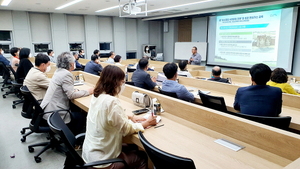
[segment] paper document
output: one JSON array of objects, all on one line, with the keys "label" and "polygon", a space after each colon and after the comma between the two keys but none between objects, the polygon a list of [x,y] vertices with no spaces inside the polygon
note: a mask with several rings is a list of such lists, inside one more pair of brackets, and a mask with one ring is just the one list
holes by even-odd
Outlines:
[{"label": "paper document", "polygon": [[[150,115],[153,115],[150,113],[148,113],[142,117],[146,118],[144,119],[148,119]],[[159,123],[161,120],[161,116],[157,116],[156,118],[156,122]]]}]

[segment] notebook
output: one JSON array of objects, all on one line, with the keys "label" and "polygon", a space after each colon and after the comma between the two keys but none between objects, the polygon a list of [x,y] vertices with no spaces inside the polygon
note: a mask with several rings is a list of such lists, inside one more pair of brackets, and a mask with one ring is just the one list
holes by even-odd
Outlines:
[{"label": "notebook", "polygon": [[165,81],[166,80],[168,79],[166,77],[163,73],[159,72],[157,76],[157,77],[156,81],[161,82]]}]

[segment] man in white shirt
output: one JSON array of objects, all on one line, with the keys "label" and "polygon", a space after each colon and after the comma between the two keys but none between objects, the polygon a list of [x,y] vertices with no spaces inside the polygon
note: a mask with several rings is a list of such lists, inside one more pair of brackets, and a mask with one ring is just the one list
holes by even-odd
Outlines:
[{"label": "man in white shirt", "polygon": [[109,63],[113,64],[116,62],[114,60],[115,54],[112,50],[110,53],[110,56],[106,62]]},{"label": "man in white shirt", "polygon": [[179,65],[180,71],[178,71],[178,75],[181,76],[192,77],[192,75],[188,72],[187,68],[187,64],[186,60],[181,60],[178,65]]},{"label": "man in white shirt", "polygon": [[54,51],[51,49],[50,48],[47,52],[48,56],[50,60],[51,61],[49,62],[56,63]]}]

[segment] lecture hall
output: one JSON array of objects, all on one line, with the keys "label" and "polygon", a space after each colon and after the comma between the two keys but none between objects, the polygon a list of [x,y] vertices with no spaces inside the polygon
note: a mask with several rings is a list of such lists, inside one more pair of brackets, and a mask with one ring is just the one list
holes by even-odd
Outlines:
[{"label": "lecture hall", "polygon": [[0,0],[0,94],[0,131],[0,168],[14,168],[47,169],[58,168],[153,169],[173,169],[218,168],[235,169],[248,168],[293,169],[300,168],[300,70],[300,14],[299,9],[300,1],[294,0],[184,0],[62,0]]}]

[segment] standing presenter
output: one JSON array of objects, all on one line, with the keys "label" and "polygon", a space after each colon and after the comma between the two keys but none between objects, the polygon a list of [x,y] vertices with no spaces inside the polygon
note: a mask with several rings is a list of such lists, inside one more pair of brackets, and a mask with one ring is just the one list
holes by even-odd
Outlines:
[{"label": "standing presenter", "polygon": [[197,54],[197,48],[195,45],[192,49],[192,54],[188,62],[189,64],[194,65],[200,65],[201,63],[201,56],[198,52]]}]

